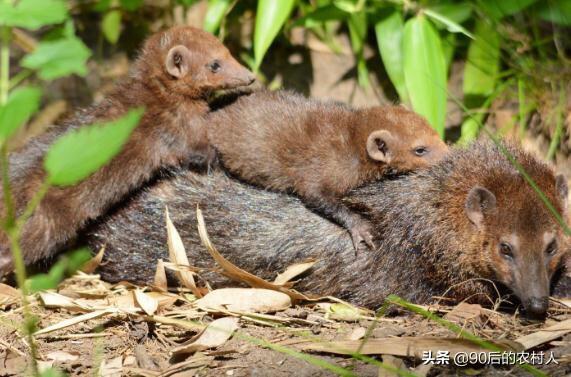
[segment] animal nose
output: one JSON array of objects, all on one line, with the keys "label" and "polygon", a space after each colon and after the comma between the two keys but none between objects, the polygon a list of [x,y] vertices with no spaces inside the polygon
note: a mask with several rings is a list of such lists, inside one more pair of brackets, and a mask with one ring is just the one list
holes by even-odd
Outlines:
[{"label": "animal nose", "polygon": [[246,81],[249,83],[246,85],[249,85],[255,82],[256,80],[256,78],[254,74],[250,73],[248,76]]},{"label": "animal nose", "polygon": [[525,307],[526,316],[533,319],[543,319],[546,315],[548,307],[548,297],[543,297],[539,298],[537,297],[533,297],[526,302]]}]

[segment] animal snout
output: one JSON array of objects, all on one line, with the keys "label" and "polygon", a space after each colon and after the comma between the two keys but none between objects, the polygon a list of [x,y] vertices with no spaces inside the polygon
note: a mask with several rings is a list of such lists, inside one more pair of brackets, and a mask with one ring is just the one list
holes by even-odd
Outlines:
[{"label": "animal snout", "polygon": [[548,307],[548,297],[534,297],[527,300],[524,305],[525,309],[526,316],[533,319],[543,319],[546,315]]},{"label": "animal snout", "polygon": [[248,74],[245,81],[247,82],[247,85],[253,84],[256,80],[256,76],[252,73],[248,73]]}]

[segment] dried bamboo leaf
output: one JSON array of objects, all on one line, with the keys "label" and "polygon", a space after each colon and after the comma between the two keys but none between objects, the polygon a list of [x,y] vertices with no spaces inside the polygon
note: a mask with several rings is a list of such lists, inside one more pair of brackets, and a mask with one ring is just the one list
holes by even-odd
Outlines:
[{"label": "dried bamboo leaf", "polygon": [[[167,242],[170,261],[176,264],[189,267],[190,266],[182,240],[170,218],[168,208],[165,209],[165,214],[167,233]],[[176,272],[177,277],[183,286],[190,289],[196,297],[200,298],[202,296],[201,292],[197,289],[192,272],[180,270],[181,271]]]},{"label": "dried bamboo leaf", "polygon": [[203,350],[217,347],[223,344],[228,340],[229,340],[235,330],[239,327],[238,325],[239,319],[234,317],[223,317],[211,322],[201,334],[188,344],[182,345],[171,350],[171,353],[175,355],[192,353]]},{"label": "dried bamboo leaf", "polygon": [[16,289],[8,285],[1,283],[0,284],[0,305],[5,306],[14,304],[18,302],[19,302],[21,296],[20,292]]},{"label": "dried bamboo leaf", "polygon": [[47,333],[58,330],[86,321],[103,316],[110,314],[117,313],[117,309],[113,308],[107,308],[109,309],[98,310],[70,318],[39,330],[34,333],[34,336]]},{"label": "dried bamboo leaf", "polygon": [[153,287],[158,290],[162,292],[166,292],[168,288],[166,273],[164,263],[162,259],[158,259],[157,265],[153,283]]},{"label": "dried bamboo leaf", "polygon": [[[435,354],[439,351],[449,351],[451,357],[460,352],[478,352],[486,350],[468,340],[456,338],[413,337],[400,337],[398,338],[368,338],[360,350],[360,353],[365,355],[378,354],[421,358],[424,352],[431,351]],[[363,342],[362,340],[350,341],[340,341],[310,344],[303,347],[304,350],[308,350],[332,353],[337,354],[351,354],[357,352]],[[504,344],[497,343],[496,345],[501,348],[509,348]]]},{"label": "dried bamboo leaf", "polygon": [[243,282],[254,288],[262,288],[281,292],[287,294],[294,301],[314,301],[322,299],[321,297],[308,296],[282,286],[271,283],[252,274],[236,266],[223,257],[217,250],[211,242],[208,236],[203,216],[201,211],[197,206],[198,233],[203,244],[214,259],[223,270],[223,273],[230,278],[239,282]]},{"label": "dried bamboo leaf", "polygon": [[540,330],[534,333],[523,336],[516,339],[515,341],[523,346],[525,350],[532,348],[558,338],[570,332],[571,332],[571,319],[568,319],[557,324]]},{"label": "dried bamboo leaf", "polygon": [[99,252],[84,265],[81,270],[82,271],[88,274],[92,274],[101,263],[105,250],[105,246],[104,246],[100,248]]},{"label": "dried bamboo leaf", "polygon": [[223,310],[247,312],[262,313],[274,312],[284,310],[291,306],[291,299],[287,294],[273,290],[254,288],[223,288],[211,292],[195,302],[199,308],[209,311],[216,311]]},{"label": "dried bamboo leaf", "polygon": [[134,297],[137,303],[145,313],[149,315],[153,315],[158,308],[158,301],[146,294],[141,290],[138,289],[134,291]]},{"label": "dried bamboo leaf", "polygon": [[277,275],[273,283],[277,285],[283,285],[285,284],[297,276],[300,275],[311,268],[317,261],[315,260],[308,260],[308,261],[300,263],[295,264],[287,267],[285,271]]}]

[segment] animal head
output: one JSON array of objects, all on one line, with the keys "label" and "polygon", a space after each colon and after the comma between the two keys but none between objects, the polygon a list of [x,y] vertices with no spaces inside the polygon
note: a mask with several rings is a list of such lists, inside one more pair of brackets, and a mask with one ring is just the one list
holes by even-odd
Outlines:
[{"label": "animal head", "polygon": [[161,93],[168,95],[181,95],[196,98],[205,97],[217,90],[234,88],[249,85],[254,82],[255,78],[253,74],[234,59],[228,50],[219,40],[209,33],[193,27],[184,26],[171,28],[165,31],[154,34],[145,43],[141,54],[136,63],[136,71],[142,79],[155,85]]},{"label": "animal head", "polygon": [[361,114],[359,127],[366,138],[366,151],[369,159],[387,165],[397,171],[405,172],[427,167],[441,160],[448,153],[448,148],[436,132],[423,117],[400,106],[387,106],[383,107],[375,107],[359,110]]},{"label": "animal head", "polygon": [[[465,191],[464,214],[469,223],[470,238],[481,245],[478,254],[470,256],[482,276],[500,282],[512,290],[520,300],[527,315],[533,318],[543,318],[547,312],[551,278],[564,263],[567,256],[566,238],[561,227],[538,195],[525,181],[518,172],[511,174],[489,174],[489,179]],[[533,164],[530,159],[523,167],[530,174],[557,211],[564,219],[567,211],[567,199],[568,189],[566,179],[561,175],[556,176],[546,167],[537,162]]]}]

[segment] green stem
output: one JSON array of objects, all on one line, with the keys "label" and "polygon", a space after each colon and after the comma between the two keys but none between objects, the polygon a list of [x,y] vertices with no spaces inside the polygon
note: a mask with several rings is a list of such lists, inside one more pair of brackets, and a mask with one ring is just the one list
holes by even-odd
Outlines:
[{"label": "green stem", "polygon": [[6,104],[8,98],[9,84],[9,77],[10,59],[9,61],[10,54],[9,49],[11,33],[11,27],[3,26],[1,31],[0,58],[0,105]]},{"label": "green stem", "polygon": [[[460,336],[472,342],[482,348],[497,352],[502,352],[506,350],[495,344],[485,340],[474,334],[466,330],[454,323],[444,319],[431,312],[406,301],[395,295],[389,295],[385,301],[401,306],[430,320],[432,320]],[[548,375],[528,364],[516,364],[522,369],[530,373],[531,375],[539,377],[545,377]]]},{"label": "green stem", "polygon": [[[34,318],[31,313],[27,297],[28,291],[26,284],[26,272],[25,265],[20,244],[20,228],[15,220],[15,214],[13,201],[9,181],[9,164],[8,153],[6,144],[2,143],[0,147],[0,166],[6,219],[2,225],[9,240],[16,277],[17,282],[22,294],[22,299],[23,315],[25,320],[24,327],[24,332],[30,347],[32,370],[34,376],[39,376],[39,371],[37,363],[38,356],[36,344],[33,335],[35,325]],[[2,26],[0,32],[0,105],[4,105],[7,103],[10,86],[10,50],[11,28],[7,26]],[[8,0],[8,4],[12,4],[12,0]]]},{"label": "green stem", "polygon": [[11,90],[19,84],[24,80],[33,74],[33,70],[28,70],[24,69],[19,72],[13,76],[9,83],[9,90]]},{"label": "green stem", "polygon": [[526,125],[527,111],[525,101],[525,85],[523,79],[519,78],[518,81],[518,91],[519,113],[519,137],[521,141],[525,135]]},{"label": "green stem", "polygon": [[0,152],[0,165],[2,181],[3,195],[5,211],[5,215],[6,217],[3,223],[4,227],[7,229],[15,225],[15,221],[14,208],[9,180],[9,167],[7,147],[6,145],[2,145]]},{"label": "green stem", "polygon": [[40,188],[36,193],[30,200],[21,216],[18,218],[16,223],[19,231],[23,226],[29,218],[31,216],[46,194],[50,187],[49,181],[45,180]]},{"label": "green stem", "polygon": [[564,118],[564,111],[566,100],[565,90],[560,88],[559,95],[559,103],[556,110],[556,128],[548,150],[547,157],[548,160],[553,160],[556,152],[559,146],[561,137],[563,132]]}]

